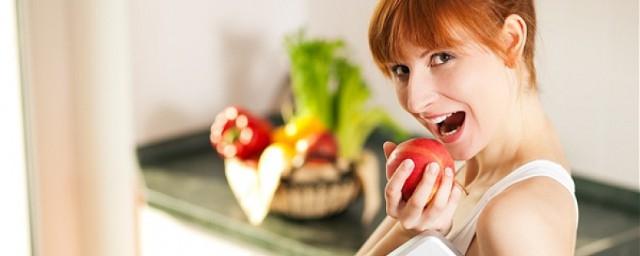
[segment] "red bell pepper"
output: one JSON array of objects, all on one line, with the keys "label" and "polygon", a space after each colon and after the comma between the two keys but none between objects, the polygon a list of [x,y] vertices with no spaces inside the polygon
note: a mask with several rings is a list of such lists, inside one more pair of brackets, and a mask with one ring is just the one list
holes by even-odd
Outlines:
[{"label": "red bell pepper", "polygon": [[231,106],[218,113],[211,127],[210,141],[212,145],[221,156],[225,158],[231,158],[236,157],[244,160],[254,158],[260,154],[271,142],[270,136],[272,128],[271,124],[266,120],[253,115],[244,109],[236,106]]}]

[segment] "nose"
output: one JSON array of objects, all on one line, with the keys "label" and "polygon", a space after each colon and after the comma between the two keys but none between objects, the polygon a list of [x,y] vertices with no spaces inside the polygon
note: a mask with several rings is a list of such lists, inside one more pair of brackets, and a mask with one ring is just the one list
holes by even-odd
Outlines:
[{"label": "nose", "polygon": [[407,85],[407,89],[406,102],[407,110],[413,113],[419,113],[424,112],[439,98],[438,93],[434,90],[433,81],[427,77],[411,74]]}]

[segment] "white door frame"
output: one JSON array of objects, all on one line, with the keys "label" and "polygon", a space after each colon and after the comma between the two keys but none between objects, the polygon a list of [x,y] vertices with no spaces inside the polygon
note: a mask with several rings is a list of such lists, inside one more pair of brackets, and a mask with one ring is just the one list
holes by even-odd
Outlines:
[{"label": "white door frame", "polygon": [[2,123],[0,130],[0,176],[0,203],[2,207],[0,214],[0,241],[4,241],[0,247],[0,255],[31,255],[31,242],[27,162],[25,140],[21,76],[19,56],[17,24],[17,12],[15,1],[9,0],[0,0],[0,57],[0,97],[0,119]]}]

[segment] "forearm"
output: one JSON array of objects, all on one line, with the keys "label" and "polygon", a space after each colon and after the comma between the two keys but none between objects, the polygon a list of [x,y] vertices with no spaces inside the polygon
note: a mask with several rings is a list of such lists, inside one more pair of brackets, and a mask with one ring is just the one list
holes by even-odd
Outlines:
[{"label": "forearm", "polygon": [[387,216],[370,237],[364,244],[357,253],[356,256],[365,255],[386,255],[410,239],[411,235],[405,230],[404,230],[396,220]]},{"label": "forearm", "polygon": [[383,220],[369,237],[361,247],[356,254],[356,256],[370,255],[370,252],[373,248],[392,228],[396,221],[388,216],[386,216]]}]

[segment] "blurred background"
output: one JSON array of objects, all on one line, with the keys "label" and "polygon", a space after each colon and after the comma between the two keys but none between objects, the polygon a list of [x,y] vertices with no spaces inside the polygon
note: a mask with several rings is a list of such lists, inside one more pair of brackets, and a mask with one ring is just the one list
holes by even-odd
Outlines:
[{"label": "blurred background", "polygon": [[[3,131],[3,173],[0,180],[0,198],[7,203],[0,216],[1,230],[2,241],[19,241],[8,247],[0,246],[1,255],[133,255],[140,253],[140,245],[150,245],[140,234],[161,234],[163,229],[148,233],[140,229],[141,224],[164,216],[170,223],[174,219],[154,209],[150,216],[146,210],[146,184],[137,151],[207,131],[217,113],[228,105],[237,104],[263,116],[277,113],[282,90],[287,85],[288,59],[283,44],[284,36],[304,27],[309,35],[346,41],[349,57],[360,66],[372,92],[372,104],[382,106],[402,125],[416,134],[426,133],[397,104],[393,89],[376,68],[368,50],[367,34],[368,22],[376,1],[300,0],[231,1],[211,0],[110,1],[34,0],[1,0],[0,36],[2,117],[7,123]],[[639,190],[639,42],[638,0],[601,1],[589,0],[552,1],[540,0],[536,2],[538,19],[537,68],[544,107],[558,130],[576,176],[604,190],[595,191],[622,191],[636,203]],[[226,237],[203,232],[203,237]]]}]

